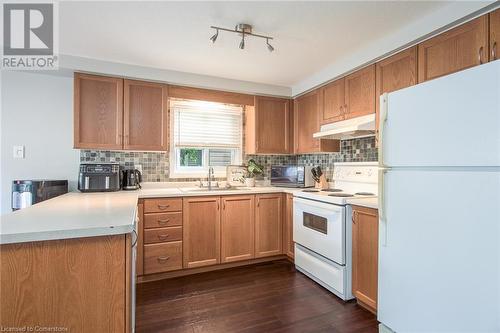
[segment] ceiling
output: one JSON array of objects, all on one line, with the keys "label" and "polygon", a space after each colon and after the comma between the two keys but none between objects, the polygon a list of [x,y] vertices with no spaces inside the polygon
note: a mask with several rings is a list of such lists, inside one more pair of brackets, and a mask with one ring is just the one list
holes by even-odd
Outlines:
[{"label": "ceiling", "polygon": [[[360,48],[381,38],[442,7],[446,2],[417,1],[315,2],[270,2],[266,1],[240,2],[115,2],[60,2],[60,53],[65,54],[128,64],[158,68],[289,87]],[[275,36],[273,43],[276,51],[271,53],[266,49],[265,40],[248,37],[244,51],[238,48],[240,37],[236,34],[220,32],[217,42],[213,44],[208,40],[214,31],[208,27],[212,25],[230,28],[241,22],[253,24],[255,33]]]}]

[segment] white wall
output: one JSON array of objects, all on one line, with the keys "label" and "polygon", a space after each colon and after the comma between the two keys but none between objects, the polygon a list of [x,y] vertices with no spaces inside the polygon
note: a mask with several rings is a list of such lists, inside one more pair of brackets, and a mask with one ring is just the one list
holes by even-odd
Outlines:
[{"label": "white wall", "polygon": [[[73,79],[69,76],[60,76],[23,72],[13,72],[3,71],[1,75],[1,85],[0,158],[0,213],[10,212],[11,201],[10,196],[12,179],[68,179],[70,183],[70,190],[75,188],[78,174],[79,156],[79,150],[72,149],[73,139]],[[25,145],[25,159],[13,159],[13,145]]]}]

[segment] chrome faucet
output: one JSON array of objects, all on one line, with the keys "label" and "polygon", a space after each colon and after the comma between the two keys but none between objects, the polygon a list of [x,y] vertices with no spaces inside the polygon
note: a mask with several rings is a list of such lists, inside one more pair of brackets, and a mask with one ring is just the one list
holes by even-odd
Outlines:
[{"label": "chrome faucet", "polygon": [[214,171],[213,167],[209,167],[208,176],[208,189],[211,190],[212,188],[212,183],[211,185],[212,180],[214,177]]}]

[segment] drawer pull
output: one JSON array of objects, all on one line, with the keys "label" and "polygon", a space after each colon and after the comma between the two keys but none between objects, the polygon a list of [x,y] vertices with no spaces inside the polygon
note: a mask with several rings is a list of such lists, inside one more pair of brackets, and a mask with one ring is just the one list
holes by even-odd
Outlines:
[{"label": "drawer pull", "polygon": [[162,235],[158,235],[158,238],[161,240],[166,240],[169,236],[169,234],[160,234]]},{"label": "drawer pull", "polygon": [[159,219],[158,222],[159,225],[165,225],[171,220],[169,219],[164,219],[166,220]]},{"label": "drawer pull", "polygon": [[157,259],[159,263],[164,263],[170,259],[170,257],[166,256],[159,256]]},{"label": "drawer pull", "polygon": [[157,205],[158,209],[163,210],[167,209],[167,208],[171,206],[167,204],[168,205],[163,205],[159,204]]}]

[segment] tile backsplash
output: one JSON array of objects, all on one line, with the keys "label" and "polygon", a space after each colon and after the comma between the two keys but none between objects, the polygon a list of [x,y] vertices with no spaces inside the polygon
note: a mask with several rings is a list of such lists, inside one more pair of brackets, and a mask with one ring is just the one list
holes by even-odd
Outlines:
[{"label": "tile backsplash", "polygon": [[[320,165],[329,181],[333,173],[333,166],[335,162],[354,162],[377,161],[377,151],[374,137],[368,137],[359,139],[345,140],[341,142],[341,151],[337,153],[309,154],[295,155],[246,155],[244,160],[247,161],[252,158],[258,163],[263,165],[265,172],[264,176],[269,176],[271,165],[281,164],[316,165]],[[112,151],[80,150],[80,163],[118,163],[125,168],[134,168],[135,165],[141,165],[142,169],[143,181],[148,182],[181,181],[190,181],[199,179],[186,178],[184,179],[174,179],[169,177],[169,154],[160,152],[134,152]]]}]

